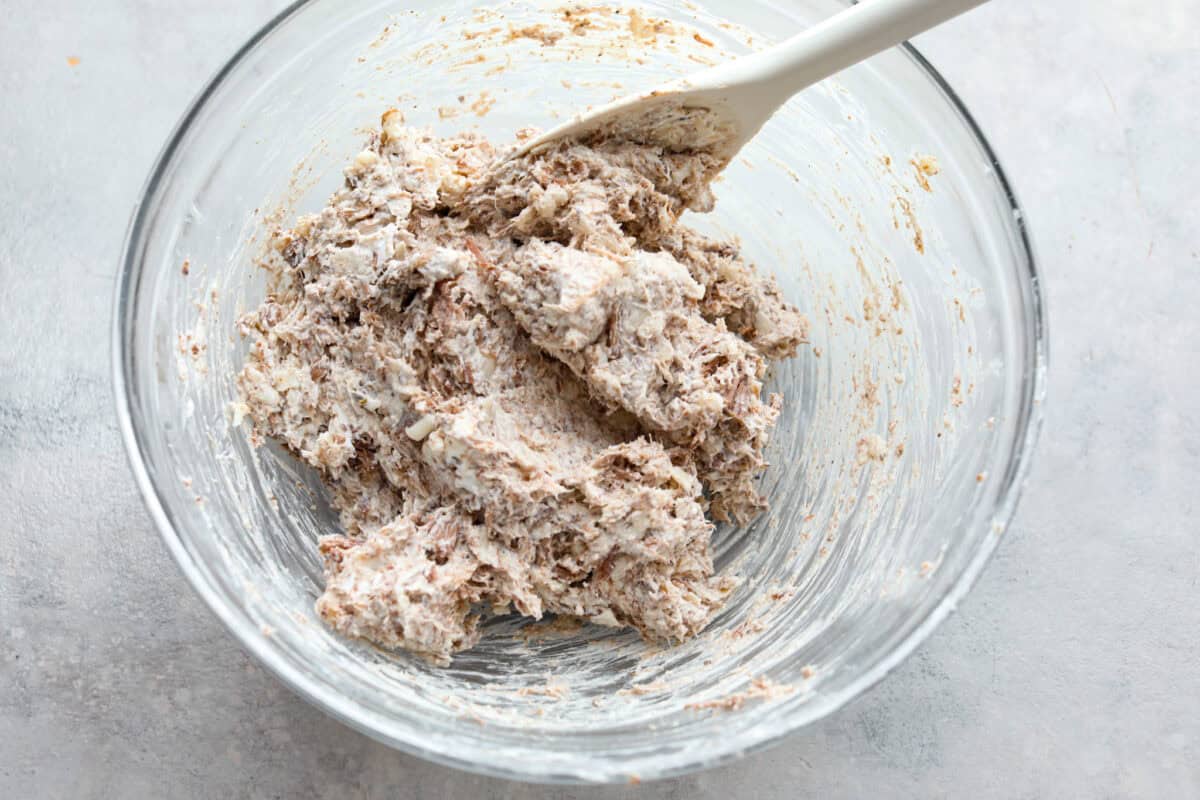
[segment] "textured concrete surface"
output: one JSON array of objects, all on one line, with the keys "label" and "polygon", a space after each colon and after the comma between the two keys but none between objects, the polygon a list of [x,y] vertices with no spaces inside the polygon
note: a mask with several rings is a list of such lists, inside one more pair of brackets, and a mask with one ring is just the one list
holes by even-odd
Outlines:
[{"label": "textured concrete surface", "polygon": [[0,493],[7,507],[0,521],[0,797],[476,797],[480,798],[717,797],[1200,797],[1200,546],[1197,539],[1200,370],[1200,162],[1195,151],[1200,124],[1200,5],[1190,0],[1157,3],[1001,0],[917,41],[972,108],[1006,165],[1032,222],[1050,303],[1052,336],[1051,397],[1039,455],[1019,512],[994,561],[958,613],[884,683],[831,719],[732,766],[669,782],[607,789],[540,788],[470,776],[394,753],[312,710],[249,660],[193,595],[160,544],[128,474],[111,411],[107,336],[113,275],[127,216],[158,147],[191,96],[245,36],[283,5],[275,0],[44,2],[7,0],[0,36]]}]

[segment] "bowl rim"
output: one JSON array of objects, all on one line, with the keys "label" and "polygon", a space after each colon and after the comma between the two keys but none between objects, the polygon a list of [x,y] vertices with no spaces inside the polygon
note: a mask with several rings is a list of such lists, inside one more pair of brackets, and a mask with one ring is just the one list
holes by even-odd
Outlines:
[{"label": "bowl rim", "polygon": [[[663,779],[721,765],[776,743],[800,729],[821,720],[867,692],[914,652],[956,607],[978,579],[1002,537],[987,536],[940,599],[900,643],[880,657],[836,695],[775,727],[756,726],[743,737],[721,741],[706,758],[672,762],[650,774],[616,770],[572,769],[555,763],[553,772],[531,771],[512,766],[513,761],[474,760],[432,745],[415,734],[407,739],[374,727],[337,693],[290,664],[256,625],[245,625],[233,608],[203,578],[171,522],[156,483],[150,475],[133,417],[129,369],[132,363],[125,333],[132,304],[131,288],[139,273],[134,262],[152,210],[145,202],[159,189],[190,127],[206,104],[252,50],[294,15],[315,0],[294,0],[249,37],[209,80],[189,104],[159,152],[130,214],[114,289],[110,341],[115,410],[128,461],[146,508],[170,553],[196,593],[248,653],[303,700],[376,741],[431,762],[487,776],[538,783],[606,783]],[[1043,422],[1049,357],[1045,299],[1027,220],[1004,169],[975,119],[945,79],[910,42],[898,46],[944,96],[986,158],[1011,213],[1028,284],[1028,323],[1034,361],[1024,376],[1014,440],[1005,465],[1005,482],[996,496],[991,519],[999,534],[1012,521],[1029,469]]]}]

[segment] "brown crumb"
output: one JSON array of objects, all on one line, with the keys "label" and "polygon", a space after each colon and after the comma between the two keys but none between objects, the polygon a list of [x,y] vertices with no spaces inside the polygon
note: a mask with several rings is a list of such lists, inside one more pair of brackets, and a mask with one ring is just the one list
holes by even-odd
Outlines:
[{"label": "brown crumb", "polygon": [[522,687],[515,692],[520,697],[537,696],[546,697],[556,701],[561,700],[568,696],[570,692],[569,687],[564,683],[548,680],[544,685]]},{"label": "brown crumb", "polygon": [[187,276],[190,271],[190,260],[185,259],[182,264],[181,271],[182,275]]},{"label": "brown crumb", "polygon": [[666,20],[642,15],[638,10],[632,9],[629,14],[629,28],[635,39],[651,42],[655,41],[659,33],[669,34],[674,32],[670,23]]},{"label": "brown crumb", "polygon": [[857,443],[856,464],[862,465],[871,461],[882,463],[886,460],[888,449],[886,441],[876,433],[869,433],[860,438]]},{"label": "brown crumb", "polygon": [[[588,15],[594,13],[603,15],[609,13],[610,9],[600,6],[591,8],[564,8],[561,13],[565,22],[571,26],[570,33],[577,36],[584,36],[588,29],[594,27],[593,22]],[[618,9],[617,14],[622,13]]]},{"label": "brown crumb", "polygon": [[488,92],[484,91],[480,95],[476,101],[470,105],[471,110],[479,117],[483,117],[487,115],[494,106],[496,102],[495,98]]},{"label": "brown crumb", "polygon": [[763,621],[756,619],[751,619],[743,622],[736,627],[726,632],[727,637],[735,640],[740,639],[748,635],[762,632],[767,627]]},{"label": "brown crumb", "polygon": [[521,38],[526,38],[538,41],[544,46],[551,46],[557,43],[565,34],[562,32],[548,30],[540,24],[517,28],[510,27],[508,35],[508,41],[514,41]]},{"label": "brown crumb", "polygon": [[801,673],[802,677],[806,680],[811,679],[815,674],[815,669],[812,665],[807,665],[802,668]]},{"label": "brown crumb", "polygon": [[469,41],[479,38],[489,38],[493,35],[500,32],[502,30],[499,26],[481,30],[466,31],[462,33],[462,38]]},{"label": "brown crumb", "polygon": [[74,67],[79,66],[81,62],[80,58],[76,56],[68,56],[66,60],[69,67]]},{"label": "brown crumb", "polygon": [[697,32],[693,34],[693,39],[699,43],[707,47],[715,47],[714,42],[706,38]]},{"label": "brown crumb", "polygon": [[617,691],[617,695],[622,696],[640,696],[653,693],[660,693],[667,690],[670,686],[664,681],[658,680],[656,681],[634,685]]},{"label": "brown crumb", "polygon": [[913,240],[914,246],[918,253],[924,254],[925,250],[924,243],[923,232],[918,223],[911,203],[906,197],[897,197],[896,202],[899,206],[905,218],[905,225],[913,232]]},{"label": "brown crumb", "polygon": [[558,615],[553,619],[524,626],[517,634],[528,643],[537,639],[568,637],[582,629],[584,622],[581,618],[568,615]]},{"label": "brown crumb", "polygon": [[962,383],[962,379],[960,375],[955,375],[952,384],[950,402],[955,407],[961,407],[964,402]]},{"label": "brown crumb", "polygon": [[756,700],[771,700],[790,694],[794,691],[794,687],[784,684],[776,684],[764,675],[752,680],[747,690],[734,693],[719,699],[689,703],[683,707],[688,710],[711,710],[730,711],[737,710],[743,707],[747,701]]},{"label": "brown crumb", "polygon": [[936,160],[933,156],[926,155],[924,156],[918,156],[910,160],[910,162],[914,168],[917,182],[920,187],[927,192],[932,192],[932,187],[928,178],[938,174],[940,170],[939,166]]}]

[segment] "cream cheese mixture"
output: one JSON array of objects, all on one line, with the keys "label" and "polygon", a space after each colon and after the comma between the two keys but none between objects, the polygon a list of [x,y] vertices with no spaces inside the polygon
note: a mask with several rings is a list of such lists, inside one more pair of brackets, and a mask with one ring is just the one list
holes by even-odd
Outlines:
[{"label": "cream cheese mixture", "polygon": [[501,163],[505,151],[470,133],[444,139],[405,125],[399,111],[389,111],[324,210],[272,235],[267,299],[240,323],[252,346],[239,380],[240,408],[258,436],[273,437],[320,472],[340,513],[344,532],[321,539],[327,584],[316,608],[336,631],[387,647],[409,649],[442,664],[477,641],[480,616],[491,613],[568,614],[607,626],[632,626],[650,640],[682,640],[700,631],[734,586],[733,578],[714,575],[709,546],[713,519],[747,522],[766,506],[755,485],[782,399],[762,394],[767,361],[791,356],[806,338],[807,320],[781,297],[775,281],[742,261],[734,244],[710,239],[678,223],[683,210],[711,210],[710,181],[725,164],[713,151],[623,135],[556,144],[546,151]]}]

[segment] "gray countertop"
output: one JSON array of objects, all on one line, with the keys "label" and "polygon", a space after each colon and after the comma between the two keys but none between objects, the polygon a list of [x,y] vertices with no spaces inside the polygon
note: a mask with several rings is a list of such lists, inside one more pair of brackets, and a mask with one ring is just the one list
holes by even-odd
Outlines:
[{"label": "gray countertop", "polygon": [[160,543],[127,469],[112,410],[107,333],[114,274],[126,220],[157,149],[193,94],[247,35],[284,5],[278,0],[101,1],[7,0],[0,33],[0,491],[8,509],[0,520],[0,797],[641,797],[1193,797],[1200,796],[1200,508],[1200,200],[1200,3],[1174,0],[1153,4],[1000,0],[916,41],[971,108],[1004,162],[1031,222],[1050,309],[1051,377],[1045,429],[1019,512],[980,582],[954,616],[894,674],[839,713],[773,748],[716,770],[642,787],[543,788],[471,776],[390,751],[312,709],[249,659],[192,592]]}]

